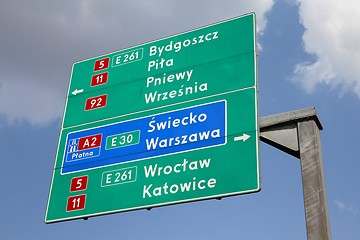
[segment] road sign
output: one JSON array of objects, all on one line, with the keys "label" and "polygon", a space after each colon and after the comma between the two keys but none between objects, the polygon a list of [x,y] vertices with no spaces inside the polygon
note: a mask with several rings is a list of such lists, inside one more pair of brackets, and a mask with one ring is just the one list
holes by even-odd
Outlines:
[{"label": "road sign", "polygon": [[254,13],[243,16],[152,42],[73,64],[62,128],[59,141],[45,221],[49,223],[106,214],[227,196],[260,191],[258,148],[255,19]]}]

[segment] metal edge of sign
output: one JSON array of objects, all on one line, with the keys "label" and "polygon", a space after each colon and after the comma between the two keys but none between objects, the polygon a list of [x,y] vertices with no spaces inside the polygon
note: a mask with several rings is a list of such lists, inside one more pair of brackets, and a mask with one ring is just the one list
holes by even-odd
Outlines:
[{"label": "metal edge of sign", "polygon": [[254,88],[255,92],[255,118],[256,136],[257,140],[256,141],[256,155],[257,165],[258,187],[257,191],[258,193],[261,189],[261,185],[260,168],[261,168],[260,163],[260,158],[259,139],[260,131],[258,121],[259,123],[259,113],[258,92],[258,55],[256,27],[256,14],[254,13],[250,13],[253,14],[253,23],[254,43],[254,48],[255,52],[254,57],[254,70],[255,84]]}]

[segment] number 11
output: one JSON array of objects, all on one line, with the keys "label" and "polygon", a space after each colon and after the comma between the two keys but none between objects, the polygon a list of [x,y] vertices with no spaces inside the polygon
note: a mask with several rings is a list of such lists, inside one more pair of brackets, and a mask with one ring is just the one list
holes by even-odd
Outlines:
[{"label": "number 11", "polygon": [[81,210],[85,208],[86,193],[82,195],[74,196],[68,198],[67,202],[66,211],[68,211]]}]

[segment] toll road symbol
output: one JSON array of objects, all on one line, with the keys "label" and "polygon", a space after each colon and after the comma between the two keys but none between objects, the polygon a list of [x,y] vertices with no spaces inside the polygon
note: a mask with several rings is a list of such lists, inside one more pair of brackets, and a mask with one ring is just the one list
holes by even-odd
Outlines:
[{"label": "toll road symbol", "polygon": [[100,154],[101,145],[102,139],[102,134],[97,134],[95,135],[87,136],[79,138],[71,139],[68,140],[66,156],[65,161],[68,162],[76,161],[99,156]]}]

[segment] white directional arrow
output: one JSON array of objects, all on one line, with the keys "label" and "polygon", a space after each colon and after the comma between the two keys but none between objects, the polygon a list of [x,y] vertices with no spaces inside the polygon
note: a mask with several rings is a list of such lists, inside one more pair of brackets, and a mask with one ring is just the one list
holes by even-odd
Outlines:
[{"label": "white directional arrow", "polygon": [[246,140],[250,138],[250,136],[244,133],[242,134],[244,135],[236,137],[235,136],[234,141],[241,141],[245,142]]},{"label": "white directional arrow", "polygon": [[85,90],[83,89],[78,89],[80,90],[76,89],[71,93],[76,96],[78,93],[81,93]]}]

